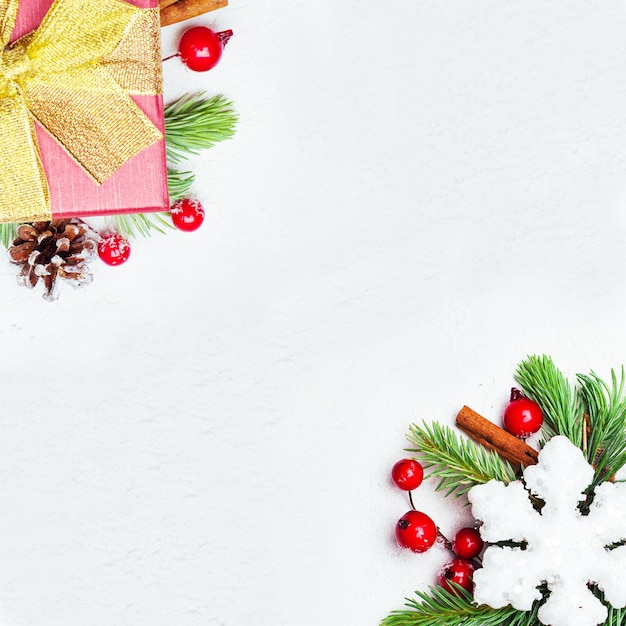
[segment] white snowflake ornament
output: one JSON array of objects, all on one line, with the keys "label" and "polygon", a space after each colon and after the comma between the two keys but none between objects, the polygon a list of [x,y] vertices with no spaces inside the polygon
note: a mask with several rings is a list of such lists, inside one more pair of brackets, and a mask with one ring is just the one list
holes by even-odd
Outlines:
[{"label": "white snowflake ornament", "polygon": [[[489,545],[484,554],[483,566],[474,573],[474,600],[498,609],[509,604],[519,610],[528,611],[542,596],[539,586],[544,582],[550,592],[547,600],[539,607],[538,620],[546,626],[596,626],[607,620],[607,607],[594,596],[587,584],[594,583],[603,591],[606,601],[616,608],[626,607],[626,588],[623,584],[623,577],[626,572],[626,546],[610,547],[626,539],[626,484],[605,482],[596,489],[588,515],[582,515],[578,505],[588,497],[583,493],[593,480],[594,472],[581,451],[564,436],[555,436],[540,451],[538,464],[524,469],[524,481],[516,481],[508,485],[494,480],[472,488],[468,494],[474,516],[483,523],[480,530],[483,540],[490,543],[507,542],[508,546]],[[538,511],[533,505],[538,499],[544,503]]]}]

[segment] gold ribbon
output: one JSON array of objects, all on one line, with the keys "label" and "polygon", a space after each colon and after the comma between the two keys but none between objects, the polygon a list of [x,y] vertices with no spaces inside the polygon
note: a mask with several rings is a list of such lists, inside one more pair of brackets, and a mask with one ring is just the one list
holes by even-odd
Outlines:
[{"label": "gold ribbon", "polygon": [[50,195],[38,148],[33,120],[37,120],[64,148],[96,183],[100,184],[112,175],[128,160],[162,138],[162,134],[132,100],[129,95],[154,95],[162,92],[161,73],[159,15],[158,9],[140,9],[122,0],[56,0],[36,30],[9,45],[20,0],[0,0],[0,111],[0,222],[24,222],[51,219]]}]

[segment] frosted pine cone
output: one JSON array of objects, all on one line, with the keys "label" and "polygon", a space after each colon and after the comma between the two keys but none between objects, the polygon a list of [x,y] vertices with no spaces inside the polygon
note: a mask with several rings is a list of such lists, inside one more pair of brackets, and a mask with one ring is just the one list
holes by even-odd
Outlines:
[{"label": "frosted pine cone", "polygon": [[95,256],[97,249],[97,233],[79,219],[62,219],[21,225],[18,229],[16,238],[7,253],[11,262],[22,267],[18,275],[18,283],[33,289],[42,278],[45,290],[43,298],[49,302],[57,299],[59,292],[59,279],[63,279],[76,288],[90,283],[93,278],[87,263]]}]

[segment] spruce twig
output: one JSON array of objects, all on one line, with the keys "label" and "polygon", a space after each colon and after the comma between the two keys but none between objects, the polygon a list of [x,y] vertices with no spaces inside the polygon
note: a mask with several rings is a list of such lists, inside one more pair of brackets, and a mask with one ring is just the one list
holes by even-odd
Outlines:
[{"label": "spruce twig", "polygon": [[154,230],[165,235],[167,231],[174,228],[171,221],[169,212],[157,212],[155,213],[119,214],[112,216],[116,230],[124,237],[135,237],[139,235],[146,237],[151,235]]},{"label": "spruce twig", "polygon": [[394,611],[381,622],[380,626],[542,626],[537,618],[537,605],[530,611],[519,611],[509,606],[499,609],[494,609],[485,605],[476,606],[473,602],[471,594],[455,584],[458,593],[452,594],[442,588],[436,587],[431,587],[429,593],[416,591],[416,599],[407,599],[405,605],[407,609]]},{"label": "spruce twig", "polygon": [[167,177],[169,198],[172,203],[177,200],[182,199],[188,196],[191,186],[195,180],[195,175],[191,172],[182,172],[168,168]]},{"label": "spruce twig", "polygon": [[626,464],[626,375],[622,366],[619,379],[614,369],[611,373],[611,384],[607,383],[592,371],[589,375],[578,374],[577,378],[580,384],[580,392],[588,415],[589,429],[587,445],[587,459],[595,468],[596,472],[592,488],[612,475]]},{"label": "spruce twig", "polygon": [[523,389],[525,394],[540,405],[544,414],[543,430],[548,439],[557,434],[565,435],[584,452],[588,461],[595,469],[595,475],[591,490],[626,465],[626,373],[622,367],[619,375],[612,369],[610,383],[605,382],[595,373],[577,375],[578,387],[573,388],[564,376],[556,367],[550,357],[544,356],[530,356],[517,367],[516,379]]},{"label": "spruce twig", "polygon": [[618,609],[615,608],[610,605],[607,606],[608,612],[608,616],[605,622],[605,626],[626,626],[626,608]]},{"label": "spruce twig", "polygon": [[582,431],[584,424],[583,416],[584,412],[583,404],[579,395],[572,387],[561,371],[557,369],[550,357],[544,356],[530,356],[517,367],[515,378],[522,388],[526,396],[541,406],[544,416],[543,432],[550,438],[557,434],[566,435],[577,447],[582,447]]},{"label": "spruce twig", "polygon": [[165,127],[167,158],[169,163],[176,164],[192,155],[196,155],[202,150],[210,148],[217,143],[230,138],[234,135],[238,117],[231,101],[220,95],[205,99],[203,92],[195,95],[186,94],[165,108]]},{"label": "spruce twig", "polygon": [[422,427],[414,424],[409,427],[408,441],[415,447],[405,449],[407,452],[414,453],[423,461],[425,469],[431,469],[428,475],[439,479],[437,491],[446,489],[446,496],[454,493],[457,497],[465,494],[474,486],[495,479],[508,484],[516,479],[515,473],[511,465],[495,453],[469,440],[459,437],[450,427],[441,425],[436,422],[430,423],[423,422]]}]

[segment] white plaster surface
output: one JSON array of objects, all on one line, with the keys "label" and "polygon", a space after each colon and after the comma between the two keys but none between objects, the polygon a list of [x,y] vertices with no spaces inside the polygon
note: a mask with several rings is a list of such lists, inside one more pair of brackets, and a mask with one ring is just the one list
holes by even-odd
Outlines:
[{"label": "white plaster surface", "polygon": [[[424,418],[450,422],[463,403],[496,420],[506,402],[515,364],[529,353],[550,353],[568,374],[593,368],[603,375],[626,360],[626,4],[616,0],[360,0],[233,0],[230,7],[197,22],[236,30],[220,67],[197,76],[170,60],[165,67],[168,100],[190,89],[227,94],[242,115],[237,138],[190,162],[208,215],[202,231],[136,241],[130,263],[117,269],[97,265],[95,283],[82,293],[66,289],[55,305],[15,285],[13,267],[0,263],[0,626],[374,626],[416,589],[425,589],[448,554],[438,547],[421,556],[400,550],[393,541],[394,522],[408,509],[405,497],[391,486],[387,472],[401,455],[408,423]],[[417,504],[450,533],[468,512],[424,486],[416,495]],[[172,53],[182,26],[164,31],[164,54]]]}]

